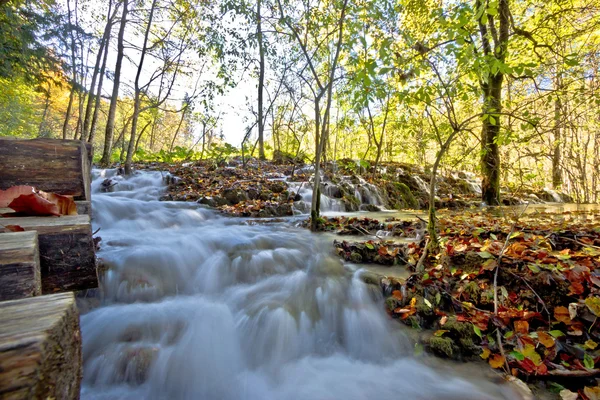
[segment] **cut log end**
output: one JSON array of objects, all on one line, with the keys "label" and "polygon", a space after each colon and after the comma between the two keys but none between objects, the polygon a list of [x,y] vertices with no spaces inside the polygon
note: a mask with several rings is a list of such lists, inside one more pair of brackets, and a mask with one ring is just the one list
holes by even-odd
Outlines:
[{"label": "cut log end", "polygon": [[79,324],[79,316],[72,292],[10,301],[0,302],[0,399],[78,399],[82,374],[81,339]]}]

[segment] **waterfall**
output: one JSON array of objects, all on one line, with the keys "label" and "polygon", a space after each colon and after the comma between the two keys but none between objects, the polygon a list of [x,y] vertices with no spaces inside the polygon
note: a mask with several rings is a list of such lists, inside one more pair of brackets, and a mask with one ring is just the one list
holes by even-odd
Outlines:
[{"label": "waterfall", "polygon": [[[81,316],[84,370],[82,399],[298,400],[327,399],[361,400],[370,398],[441,399],[506,399],[515,398],[508,388],[489,382],[475,374],[460,376],[449,366],[431,367],[413,356],[413,345],[399,325],[385,314],[382,295],[360,279],[358,275],[332,255],[330,244],[323,237],[285,223],[248,226],[238,219],[223,217],[194,203],[157,202],[163,188],[163,175],[158,172],[143,172],[126,179],[106,170],[94,172],[94,229],[101,228],[102,246],[99,255],[108,269],[103,275],[101,306]],[[103,192],[101,182],[109,177],[116,180],[111,192]],[[297,186],[300,195],[307,196],[310,189]]]}]

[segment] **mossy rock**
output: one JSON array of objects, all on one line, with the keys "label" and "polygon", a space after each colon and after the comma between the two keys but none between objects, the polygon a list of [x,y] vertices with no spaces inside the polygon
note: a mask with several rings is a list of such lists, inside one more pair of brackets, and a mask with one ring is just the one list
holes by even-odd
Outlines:
[{"label": "mossy rock", "polygon": [[450,358],[455,358],[455,357],[459,350],[452,339],[448,337],[442,337],[432,336],[428,339],[427,339],[425,344],[428,346],[430,351],[439,356]]},{"label": "mossy rock", "polygon": [[405,184],[401,182],[396,182],[394,185],[401,197],[402,201],[406,207],[411,208],[419,208],[419,203],[413,194],[410,188]]}]

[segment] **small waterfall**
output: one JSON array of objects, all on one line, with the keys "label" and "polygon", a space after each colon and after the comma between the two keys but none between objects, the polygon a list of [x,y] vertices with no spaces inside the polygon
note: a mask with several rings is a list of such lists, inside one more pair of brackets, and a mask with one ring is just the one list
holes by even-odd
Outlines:
[{"label": "small waterfall", "polygon": [[417,175],[413,175],[412,177],[413,179],[416,183],[419,189],[425,193],[429,193],[429,184],[424,181],[421,177]]},{"label": "small waterfall", "polygon": [[[164,188],[161,173],[143,172],[128,178],[119,178],[112,192],[94,192],[94,228],[101,228],[102,243],[99,255],[108,269],[102,278],[103,297],[101,306],[81,316],[84,374],[81,397],[85,399],[279,400],[395,398],[399,396],[410,399],[485,400],[514,398],[501,387],[469,374],[460,377],[450,368],[431,368],[412,356],[413,344],[384,312],[383,299],[378,287],[368,285],[332,255],[329,241],[302,229],[280,224],[250,226],[241,224],[239,219],[222,217],[193,203],[159,202],[158,197]],[[95,171],[94,187],[100,189],[98,182],[113,176],[111,171]],[[311,189],[297,186],[301,196]]]},{"label": "small waterfall", "polygon": [[552,189],[546,188],[542,189],[549,195],[550,195],[554,202],[561,203],[563,202],[562,196],[559,193]]}]

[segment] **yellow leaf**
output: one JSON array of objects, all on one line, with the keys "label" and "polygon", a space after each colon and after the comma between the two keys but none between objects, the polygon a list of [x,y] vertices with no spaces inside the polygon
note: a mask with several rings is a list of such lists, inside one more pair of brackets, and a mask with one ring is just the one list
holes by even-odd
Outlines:
[{"label": "yellow leaf", "polygon": [[585,387],[584,389],[584,393],[586,397],[590,400],[600,400],[600,387],[596,386],[597,387]]},{"label": "yellow leaf", "polygon": [[536,351],[535,346],[531,345],[532,344],[527,344],[522,351],[522,353],[525,357],[529,359],[537,366],[541,365],[542,361],[541,357],[540,356]]},{"label": "yellow leaf", "polygon": [[540,343],[541,343],[547,348],[554,347],[555,343],[554,339],[548,334],[544,332],[538,332],[538,339]]},{"label": "yellow leaf", "polygon": [[499,354],[494,354],[493,356],[489,358],[489,365],[493,368],[499,368],[503,366],[505,362],[505,360],[503,356]]},{"label": "yellow leaf", "polygon": [[591,296],[587,298],[586,297],[585,303],[589,310],[596,316],[600,316],[600,297]]},{"label": "yellow leaf", "polygon": [[410,302],[410,307],[415,307],[417,299],[415,298],[417,297],[413,297]]},{"label": "yellow leaf", "polygon": [[514,321],[514,327],[516,332],[524,335],[528,334],[529,330],[529,325],[527,321]]},{"label": "yellow leaf", "polygon": [[486,347],[484,347],[482,353],[480,355],[481,358],[485,360],[486,359],[488,359],[491,353],[489,349]]},{"label": "yellow leaf", "polygon": [[584,345],[585,345],[586,348],[593,350],[598,346],[598,343],[590,339],[591,340],[587,340]]}]

